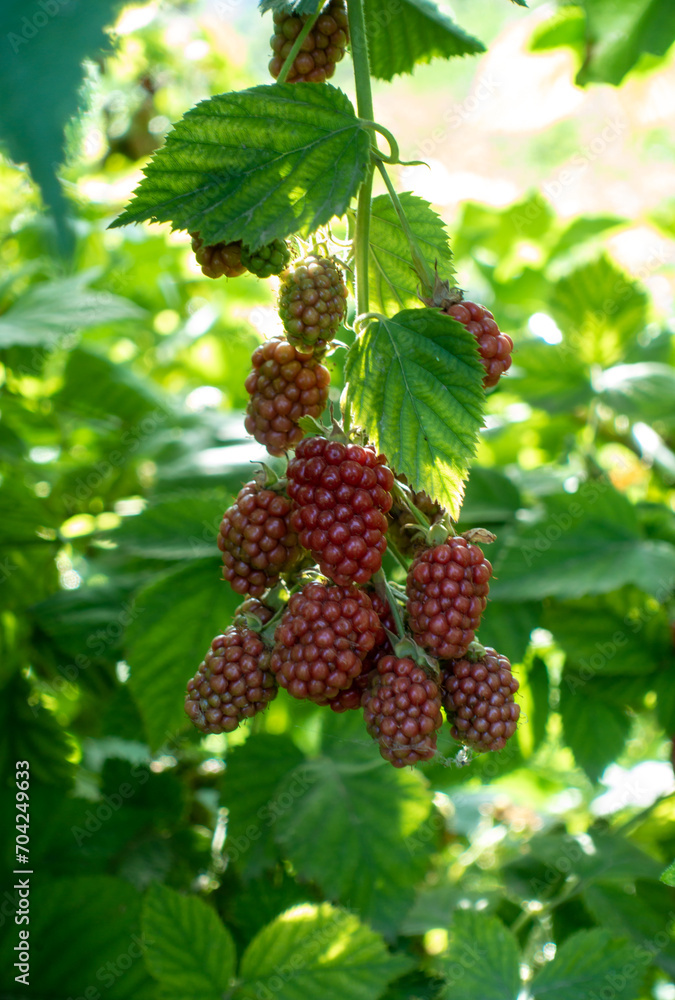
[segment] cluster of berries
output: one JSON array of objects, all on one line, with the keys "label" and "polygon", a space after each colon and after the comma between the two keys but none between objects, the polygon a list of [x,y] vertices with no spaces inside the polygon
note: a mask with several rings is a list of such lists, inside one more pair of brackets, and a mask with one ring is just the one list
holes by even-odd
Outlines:
[{"label": "cluster of berries", "polygon": [[[368,732],[377,742],[383,757],[398,768],[433,758],[444,709],[454,738],[480,751],[501,749],[515,730],[520,710],[513,697],[519,685],[506,658],[474,641],[487,600],[492,569],[481,549],[466,538],[448,533],[444,518],[431,530],[409,568],[405,597],[374,588],[372,579],[381,568],[396,481],[384,458],[370,447],[347,442],[335,435],[302,438],[288,464],[285,479],[270,483],[248,482],[224,516],[217,541],[223,555],[225,578],[238,593],[249,595],[230,628],[216,638],[187,689],[186,713],[204,733],[230,732],[243,720],[263,710],[281,686],[291,695],[340,712],[362,708]],[[396,636],[405,620],[408,637]]]},{"label": "cluster of berries", "polygon": [[[471,538],[455,535],[442,509],[427,495],[412,492],[372,447],[347,440],[337,428],[331,435],[305,437],[301,418],[319,418],[327,405],[330,374],[321,362],[346,315],[347,291],[340,261],[318,251],[292,262],[289,247],[280,240],[255,249],[235,243],[206,246],[195,232],[192,245],[205,275],[235,277],[248,271],[261,277],[280,275],[278,309],[285,335],[268,341],[253,351],[252,370],[245,383],[249,398],[245,422],[247,431],[274,456],[289,456],[284,478],[247,482],[223,517],[218,536],[226,580],[238,594],[247,596],[230,627],[215,639],[187,688],[186,714],[203,733],[229,732],[267,706],[282,686],[292,696],[342,712],[362,708],[367,729],[385,759],[398,768],[433,758],[444,709],[454,738],[478,751],[500,750],[515,731],[520,711],[513,697],[519,686],[507,659],[474,639],[488,598],[491,564]],[[310,27],[305,16],[275,12],[271,73],[276,79],[302,32],[303,38],[286,80],[321,83],[331,76],[349,41],[345,0],[332,0]],[[494,386],[510,365],[511,339],[500,332],[491,313],[441,282],[429,304],[457,320],[474,334],[485,369],[484,386]],[[388,534],[397,557],[411,560],[404,593],[395,593],[380,572]],[[426,518],[434,526],[412,538],[410,525]]]}]

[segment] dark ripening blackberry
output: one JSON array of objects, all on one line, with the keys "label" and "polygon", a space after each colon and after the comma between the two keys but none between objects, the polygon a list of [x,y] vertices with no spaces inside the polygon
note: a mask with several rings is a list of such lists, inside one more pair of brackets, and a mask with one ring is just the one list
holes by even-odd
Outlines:
[{"label": "dark ripening blackberry", "polygon": [[277,693],[276,679],[269,671],[270,655],[257,634],[248,628],[233,626],[214,639],[195,676],[188,682],[185,712],[197,728],[206,734],[228,733],[234,731],[242,720],[253,716],[264,709]]},{"label": "dark ripening blackberry", "polygon": [[335,258],[310,255],[287,269],[282,276],[279,298],[279,312],[289,342],[301,350],[312,351],[315,357],[321,357],[335,336],[346,313],[347,289],[340,266]]},{"label": "dark ripening blackberry", "polygon": [[309,583],[299,592],[292,595],[275,634],[275,642],[270,665],[280,684],[295,698],[308,699],[323,705],[348,688],[361,673],[363,658],[373,646],[380,624],[367,593],[355,587],[325,586],[319,583]]},{"label": "dark ripening blackberry", "polygon": [[224,577],[237,593],[260,597],[265,590],[278,582],[279,574],[290,570],[300,560],[301,552],[296,533],[291,529],[289,520],[292,503],[289,498],[277,492],[260,487],[255,481],[246,484],[239,493],[233,506],[225,512],[218,535],[218,546],[223,555]]},{"label": "dark ripening blackberry", "polygon": [[501,750],[515,731],[520,713],[520,706],[514,702],[514,695],[520,685],[513,675],[510,661],[488,646],[484,655],[477,659],[459,659],[443,665],[443,705],[452,723],[451,735],[455,739],[471,746],[478,751]]},{"label": "dark ripening blackberry", "polygon": [[[333,0],[318,19],[304,41],[287,77],[287,83],[300,82],[322,83],[333,76],[336,65],[344,56],[349,39],[347,10],[343,0]],[[274,79],[278,78],[286,58],[290,54],[293,43],[308,18],[277,10],[274,14],[274,33],[270,40],[274,55],[269,64],[270,73]]]},{"label": "dark ripening blackberry", "polygon": [[242,246],[241,253],[241,261],[248,271],[260,278],[264,278],[280,274],[288,264],[291,258],[291,254],[286,243],[278,239],[269,244],[252,251],[246,246]]},{"label": "dark ripening blackberry", "polygon": [[222,277],[237,277],[243,275],[248,270],[242,262],[242,247],[240,241],[227,244],[223,242],[205,246],[197,231],[191,234],[192,238],[192,247],[197,261],[200,265],[204,276],[215,279]]},{"label": "dark ripening blackberry", "polygon": [[371,686],[363,695],[364,716],[368,732],[378,743],[382,757],[398,768],[432,759],[436,751],[437,731],[442,723],[440,690],[436,682],[410,658],[400,658],[394,655],[385,655],[378,662]]},{"label": "dark ripening blackberry", "polygon": [[492,387],[498,383],[500,378],[511,366],[511,353],[513,349],[513,341],[508,335],[501,333],[492,313],[482,305],[469,301],[462,301],[444,308],[444,312],[459,321],[474,335],[486,374],[483,383],[485,388]]},{"label": "dark ripening blackberry", "polygon": [[320,417],[327,403],[330,378],[328,371],[309,354],[301,352],[282,339],[273,339],[257,348],[252,355],[253,370],[246,380],[245,386],[250,396],[245,423],[247,431],[273,455],[280,456],[295,446],[304,436],[297,422],[303,416]]},{"label": "dark ripening blackberry", "polygon": [[409,626],[420,645],[437,657],[443,659],[454,659],[463,655],[473,640],[487,602],[492,567],[478,546],[468,543],[462,536],[449,537],[446,543],[429,548],[415,558],[409,570],[407,581],[407,606]]},{"label": "dark ripening blackberry", "polygon": [[370,686],[373,675],[373,670],[376,669],[378,660],[383,656],[392,653],[392,647],[384,628],[395,634],[396,628],[391,611],[387,602],[383,601],[377,593],[368,589],[372,604],[380,622],[380,627],[376,633],[373,647],[364,658],[361,672],[352,682],[349,688],[339,692],[337,696],[328,702],[329,707],[335,712],[339,713],[360,708],[364,691]]},{"label": "dark ripening blackberry", "polygon": [[366,583],[380,567],[386,547],[387,514],[392,502],[393,473],[385,466],[386,459],[371,448],[331,441],[323,437],[312,437],[301,442],[287,470],[288,493],[295,505],[291,518],[291,525],[298,534],[301,544],[310,551],[325,575],[342,585]]}]

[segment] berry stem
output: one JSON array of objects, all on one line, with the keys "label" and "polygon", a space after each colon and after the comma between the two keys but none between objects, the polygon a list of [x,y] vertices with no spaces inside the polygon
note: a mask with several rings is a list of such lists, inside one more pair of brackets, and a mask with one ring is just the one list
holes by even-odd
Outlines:
[{"label": "berry stem", "polygon": [[405,639],[406,635],[399,609],[396,599],[381,568],[373,577],[373,582],[377,590],[384,599],[385,597],[389,605],[396,628],[397,635],[401,639]]},{"label": "berry stem", "polygon": [[[360,118],[368,122],[372,121],[374,117],[366,28],[362,0],[348,0],[348,14],[358,113]],[[359,191],[354,243],[357,310],[357,314],[368,312],[369,302],[368,274],[369,268],[369,235],[373,178],[373,166],[369,165],[367,173]]]},{"label": "berry stem", "polygon": [[424,297],[429,297],[434,287],[434,276],[422,254],[397,193],[382,161],[378,159],[377,166],[383,178],[393,205],[408,241],[415,270],[423,286],[422,290]]},{"label": "berry stem", "polygon": [[285,83],[296,58],[304,41],[309,34],[319,16],[321,10],[323,6],[324,0],[319,0],[315,13],[309,16],[298,34],[277,78],[277,83],[281,84]]},{"label": "berry stem", "polygon": [[403,556],[394,543],[390,538],[387,538],[387,549],[393,556],[403,570],[407,574],[408,570],[408,566]]}]

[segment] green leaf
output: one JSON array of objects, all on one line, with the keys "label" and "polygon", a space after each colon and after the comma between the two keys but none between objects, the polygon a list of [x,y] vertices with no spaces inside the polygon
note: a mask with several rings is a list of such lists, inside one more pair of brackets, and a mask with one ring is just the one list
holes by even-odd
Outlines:
[{"label": "green leaf", "polygon": [[256,875],[273,866],[279,856],[274,842],[274,826],[280,815],[292,808],[298,793],[306,787],[300,782],[295,786],[291,785],[282,799],[279,787],[287,775],[303,762],[303,754],[288,737],[262,733],[251,735],[243,746],[234,748],[227,756],[227,768],[222,780],[222,800],[228,811],[227,837],[225,847],[228,859],[249,876]]},{"label": "green leaf", "polygon": [[557,642],[580,670],[591,675],[645,675],[653,672],[668,655],[671,647],[667,616],[662,608],[629,591],[619,591],[592,599],[586,598],[576,601],[548,602],[540,625],[552,632]]},{"label": "green leaf", "polygon": [[[389,195],[383,194],[372,200],[372,211],[369,234],[370,251],[369,264],[369,281],[370,307],[386,314],[405,308],[413,308],[420,305],[418,291],[419,279],[411,263],[409,245]],[[432,272],[436,265],[441,276],[448,278],[453,273],[451,252],[443,221],[426,201],[410,193],[403,193],[399,197],[422,254]],[[350,231],[353,239],[354,232],[353,219],[350,217]]]},{"label": "green leaf", "polygon": [[576,82],[582,85],[592,82],[619,84],[630,70],[635,67],[644,53],[660,56],[665,54],[675,38],[675,8],[669,0],[632,0],[628,3],[617,4],[612,0],[583,0],[587,21],[586,43],[589,56],[578,73]]},{"label": "green leaf", "polygon": [[513,520],[515,513],[523,504],[519,490],[506,475],[496,469],[472,465],[461,512],[461,521],[463,528],[473,524],[479,526]]},{"label": "green leaf", "polygon": [[603,254],[596,260],[582,265],[554,283],[550,304],[551,312],[564,334],[564,341],[561,347],[572,360],[576,356],[586,364],[607,367],[619,361],[632,341],[644,328],[648,320],[647,309],[648,298],[643,288],[618,268]]},{"label": "green leaf", "polygon": [[[32,544],[44,545],[50,537],[54,538],[58,520],[45,499],[38,496],[18,478],[6,478],[0,486],[0,543],[4,546]],[[7,575],[11,575],[11,569],[6,565]]]},{"label": "green leaf", "polygon": [[153,157],[128,209],[113,223],[113,227],[147,220],[172,223],[172,228],[199,232],[207,244],[240,240],[254,248],[297,233],[305,237],[337,215],[343,215],[363,180],[370,156],[370,137],[346,96],[332,85],[297,84],[267,85],[211,97],[190,110],[167,137],[166,144]]},{"label": "green leaf", "polygon": [[147,737],[154,750],[166,740],[173,738],[188,725],[183,707],[185,686],[196,671],[214,636],[227,629],[240,598],[220,579],[219,566],[215,559],[205,559],[192,562],[143,588],[135,597],[136,616],[126,632],[127,660],[131,668],[130,686],[144,720]]},{"label": "green leaf", "polygon": [[672,407],[664,407],[664,400],[675,399],[675,371],[669,365],[653,362],[644,362],[635,364],[617,366],[599,374],[595,381],[594,386],[602,401],[614,409],[617,413],[624,414],[632,421],[641,421],[651,424],[658,422],[668,429],[675,427],[675,413]]},{"label": "green leaf", "polygon": [[490,601],[489,609],[480,623],[480,641],[485,645],[491,646],[508,656],[511,663],[520,663],[524,659],[532,630],[540,624],[541,606],[538,602],[528,601],[515,604]]},{"label": "green leaf", "polygon": [[517,392],[527,402],[552,414],[566,414],[589,403],[593,397],[593,392],[588,365],[564,343],[549,344],[539,339],[532,338],[519,341],[514,371],[509,372],[508,378],[513,380]]},{"label": "green leaf", "polygon": [[274,996],[276,1000],[305,1000],[309,997],[325,1000],[377,1000],[386,983],[407,971],[413,963],[404,956],[389,954],[381,937],[361,923],[356,916],[325,904],[317,906],[306,904],[287,911],[266,927],[254,938],[242,957],[240,975],[244,981],[234,994],[234,1000],[258,1000],[262,997]]},{"label": "green leaf", "polygon": [[500,601],[534,600],[548,595],[564,599],[604,593],[630,583],[663,600],[675,578],[675,547],[664,542],[640,538],[636,513],[628,500],[603,480],[588,480],[573,494],[557,494],[546,498],[547,515],[540,521],[524,525],[519,531],[510,536],[495,562],[495,578],[492,588],[493,596]]},{"label": "green leaf", "polygon": [[602,678],[594,681],[571,670],[566,670],[561,681],[559,710],[562,718],[565,740],[574,754],[577,764],[584,769],[592,781],[597,781],[607,765],[616,759],[623,748],[631,727],[631,721],[624,708],[602,698],[605,692]]},{"label": "green leaf", "polygon": [[386,454],[393,468],[404,474],[415,491],[423,490],[450,510],[452,516],[457,518],[468,464],[475,450],[482,417],[484,394],[482,383],[484,372],[478,357],[475,339],[461,324],[433,309],[404,310],[392,318],[372,322],[350,349],[345,364],[345,377],[348,382],[347,401],[353,423],[363,427],[377,448]]},{"label": "green leaf", "polygon": [[0,693],[0,768],[7,781],[14,771],[14,763],[18,760],[26,760],[30,763],[31,780],[60,787],[66,789],[72,786],[75,775],[75,768],[70,758],[75,757],[76,749],[72,739],[59,724],[51,711],[31,696],[30,686],[22,676],[15,675]]},{"label": "green leaf", "polygon": [[18,163],[28,163],[34,180],[41,187],[44,199],[55,213],[63,247],[70,247],[73,238],[63,225],[67,206],[54,168],[63,157],[63,130],[70,117],[77,111],[81,96],[79,92],[84,76],[83,59],[101,49],[109,49],[109,39],[104,33],[103,28],[112,22],[120,3],[116,0],[104,0],[91,4],[82,4],[74,0],[60,0],[56,3],[27,8],[23,0],[6,0],[0,7],[0,35],[3,39],[3,57],[0,63],[0,100],[2,108],[0,136],[13,160]]},{"label": "green leaf", "polygon": [[435,58],[448,58],[483,52],[486,48],[479,40],[466,33],[434,4],[428,0],[399,0],[395,7],[387,0],[364,0],[364,10],[372,76],[389,81],[397,74],[413,72],[416,63],[428,63]]},{"label": "green leaf", "polygon": [[[275,11],[290,12],[297,15],[310,15],[315,13],[317,8],[317,0],[259,0],[259,8],[262,14],[271,11]],[[326,5],[331,1],[326,0]]]},{"label": "green leaf", "polygon": [[535,656],[527,672],[527,685],[531,697],[532,709],[530,722],[533,736],[533,749],[537,748],[545,739],[549,714],[549,704],[550,686],[548,672],[545,662],[539,657]]},{"label": "green leaf", "polygon": [[166,886],[155,884],[148,889],[143,905],[142,918],[143,935],[147,943],[146,963],[151,973],[162,985],[165,996],[183,1000],[220,1000],[228,990],[236,970],[236,958],[234,942],[213,908],[197,896],[184,896]]},{"label": "green leaf", "polygon": [[[531,987],[531,994],[534,1000],[587,1000],[594,995],[602,996],[603,991],[610,992],[614,1000],[631,1000],[640,990],[644,967],[636,964],[634,947],[621,940],[613,940],[605,930],[596,929],[575,933],[560,946],[554,959],[536,975]],[[632,973],[625,972],[629,965]]]},{"label": "green leaf", "polygon": [[225,495],[222,500],[210,500],[199,498],[172,500],[150,506],[139,514],[125,518],[117,529],[110,534],[110,538],[124,551],[143,558],[164,560],[193,559],[212,555],[216,548],[219,528],[228,499]]},{"label": "green leaf", "polygon": [[[107,876],[70,878],[49,881],[32,876],[30,902],[30,927],[31,963],[30,985],[15,984],[9,996],[56,1000],[81,997],[93,988],[108,1000],[155,1000],[154,986],[146,971],[143,959],[145,945],[140,926],[140,896],[128,882]],[[12,922],[13,933],[4,933],[0,953],[3,969],[11,970],[17,958],[13,948],[18,942],[18,930]],[[40,941],[39,959],[33,951],[34,943]]]},{"label": "green leaf", "polygon": [[561,46],[569,46],[582,53],[586,39],[586,20],[583,8],[574,4],[569,4],[558,9],[551,18],[544,21],[535,28],[530,40],[530,47],[532,51],[544,51]]},{"label": "green leaf", "polygon": [[661,881],[670,886],[675,886],[675,861],[673,861],[663,872],[660,877]]},{"label": "green leaf", "polygon": [[636,878],[634,874],[628,883],[598,881],[584,889],[583,900],[588,910],[600,924],[613,934],[633,939],[633,954],[636,955],[635,944],[642,946],[641,957],[647,955],[671,977],[675,976],[675,947],[669,927],[672,923],[673,903],[672,892],[659,882]]},{"label": "green leaf", "polygon": [[[81,329],[93,328],[109,323],[133,319],[138,320],[146,316],[145,311],[129,300],[105,290],[92,289],[88,286],[97,276],[97,270],[90,270],[71,277],[31,285],[9,309],[0,316],[0,349],[15,345],[48,347],[52,351],[57,348],[72,348],[72,337]],[[34,375],[39,375],[42,363],[51,356],[49,350],[33,361]]]},{"label": "green leaf", "polygon": [[128,459],[128,453],[136,450],[141,442],[167,423],[172,416],[170,405],[148,379],[143,379],[135,375],[129,367],[118,364],[95,352],[79,348],[70,353],[65,372],[63,386],[53,399],[63,411],[106,420],[118,428],[120,423],[136,425],[116,439],[120,447],[110,452],[105,461],[113,468],[121,468]]},{"label": "green leaf", "polygon": [[520,990],[519,959],[518,947],[514,936],[497,918],[471,910],[457,909],[451,927],[451,941],[447,953],[437,960],[437,968],[444,974],[446,982],[442,994],[443,1000],[517,1000]]},{"label": "green leaf", "polygon": [[[301,765],[292,772],[281,787],[280,802],[292,796],[294,804],[277,818],[276,837],[284,855],[290,860],[301,877],[316,882],[329,899],[339,900],[383,930],[396,929],[413,900],[414,886],[426,869],[430,841],[419,833],[432,808],[430,794],[419,774],[397,770],[381,763],[375,745],[353,743],[344,738],[346,727],[355,723],[339,721],[335,730],[344,736],[331,747],[336,757],[323,756]],[[362,723],[357,719],[365,739]]]}]

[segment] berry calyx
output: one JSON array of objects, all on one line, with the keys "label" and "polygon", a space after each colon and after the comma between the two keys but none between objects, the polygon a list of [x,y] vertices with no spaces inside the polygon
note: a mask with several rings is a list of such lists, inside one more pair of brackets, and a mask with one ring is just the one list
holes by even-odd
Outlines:
[{"label": "berry calyx", "polygon": [[205,245],[198,232],[193,232],[192,237],[192,249],[204,275],[210,278],[215,279],[222,277],[237,277],[246,273],[247,268],[242,262],[242,247],[240,241],[227,244],[222,242],[210,245]]},{"label": "berry calyx", "polygon": [[379,621],[367,594],[355,587],[327,586],[320,583],[309,583],[291,597],[275,633],[275,642],[269,666],[280,683],[295,698],[312,700],[322,705],[349,688],[362,671],[363,659],[374,644],[379,627]]},{"label": "berry calyx", "polygon": [[[344,57],[349,38],[347,10],[343,0],[333,0],[318,19],[304,41],[287,77],[287,82],[304,82],[322,83],[333,76],[336,64]],[[307,20],[307,16],[300,16],[282,11],[274,12],[274,33],[270,40],[274,55],[269,64],[269,70],[273,78],[277,79],[296,38]]]},{"label": "berry calyx", "polygon": [[391,506],[394,477],[383,455],[379,455],[371,448],[320,437],[303,439],[287,469],[288,493],[295,505],[291,518],[291,524],[304,547],[310,550],[324,574],[340,585],[364,584],[379,570],[386,547],[387,513]]},{"label": "berry calyx", "polygon": [[378,742],[381,756],[398,768],[430,760],[436,752],[437,731],[442,724],[440,688],[411,658],[386,655],[379,659],[370,689],[364,693],[362,701],[366,726],[371,736]]},{"label": "berry calyx", "polygon": [[275,338],[257,348],[252,355],[253,370],[246,380],[245,386],[250,396],[245,423],[247,431],[273,455],[280,456],[293,447],[303,438],[303,432],[296,422],[303,416],[319,417],[324,409],[328,398],[329,372],[309,354],[301,352],[283,339]]},{"label": "berry calyx", "polygon": [[253,481],[246,484],[239,493],[233,506],[226,511],[219,529],[218,546],[222,553],[224,566],[223,576],[237,593],[260,597],[265,590],[278,582],[279,574],[289,571],[299,560],[302,553],[295,533],[290,526],[291,500],[279,492],[261,487]]},{"label": "berry calyx", "polygon": [[513,341],[508,335],[501,333],[492,313],[485,307],[474,302],[463,300],[442,309],[445,313],[462,323],[475,337],[482,363],[486,373],[483,382],[485,388],[493,387],[498,383],[501,376],[511,367],[512,359]]},{"label": "berry calyx", "polygon": [[478,546],[469,543],[460,536],[453,536],[443,543],[428,548],[414,559],[408,574],[406,587],[408,596],[407,606],[409,626],[419,644],[439,659],[454,659],[463,655],[473,640],[487,602],[492,566]]},{"label": "berry calyx", "polygon": [[234,731],[242,720],[253,716],[264,709],[277,693],[276,679],[268,670],[270,655],[257,634],[248,628],[232,626],[222,634],[215,637],[195,676],[188,682],[185,706],[185,712],[197,728],[208,735]]},{"label": "berry calyx", "polygon": [[451,735],[455,739],[471,746],[478,751],[501,750],[515,731],[520,714],[520,706],[514,702],[514,696],[519,687],[518,681],[513,675],[509,659],[488,646],[479,657],[468,656],[443,665],[443,705],[452,723]]},{"label": "berry calyx", "polygon": [[321,357],[334,338],[346,313],[346,302],[348,293],[341,268],[335,258],[312,254],[295,263],[283,273],[279,296],[279,313],[289,342],[303,350],[312,351],[315,357]]},{"label": "berry calyx", "polygon": [[241,262],[244,267],[259,278],[264,278],[280,274],[288,264],[291,258],[290,250],[285,242],[278,239],[253,251],[248,246],[242,246],[241,253]]}]

